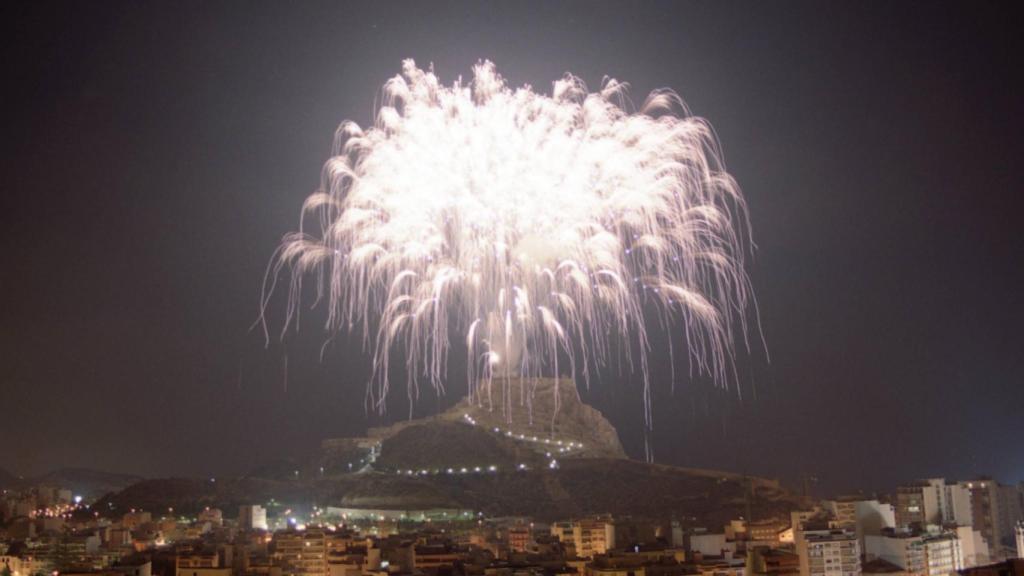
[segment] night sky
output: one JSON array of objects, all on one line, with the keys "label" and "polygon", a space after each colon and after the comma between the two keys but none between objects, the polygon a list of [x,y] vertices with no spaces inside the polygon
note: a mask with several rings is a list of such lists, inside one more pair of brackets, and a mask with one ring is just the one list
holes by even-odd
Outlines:
[{"label": "night sky", "polygon": [[[630,83],[637,102],[654,88],[672,87],[718,130],[728,165],[748,197],[757,252],[749,268],[757,293],[770,363],[761,349],[740,358],[742,395],[681,379],[672,393],[663,357],[656,359],[655,457],[660,462],[796,479],[805,473],[820,478],[819,492],[884,489],[917,477],[989,474],[1009,483],[1024,479],[1024,299],[1024,242],[1020,233],[1024,120],[1019,23],[994,3],[808,3],[358,3],[30,3],[2,8],[4,59],[0,296],[0,467],[25,475],[67,465],[155,475],[238,475],[269,461],[308,453],[325,437],[361,433],[369,422],[362,401],[370,367],[355,338],[337,337],[322,364],[317,357],[326,336],[310,315],[302,330],[266,348],[254,322],[264,268],[282,235],[296,228],[302,200],[316,188],[336,127],[345,118],[369,125],[380,86],[411,56],[449,83],[482,58],[492,59],[512,85],[531,84],[542,92],[569,70],[596,88],[605,74]],[[630,454],[644,454],[638,376],[608,374],[585,395],[615,423]],[[425,415],[451,404],[463,387],[460,379],[446,398],[424,396],[416,410]],[[404,416],[399,392],[391,415]]]}]

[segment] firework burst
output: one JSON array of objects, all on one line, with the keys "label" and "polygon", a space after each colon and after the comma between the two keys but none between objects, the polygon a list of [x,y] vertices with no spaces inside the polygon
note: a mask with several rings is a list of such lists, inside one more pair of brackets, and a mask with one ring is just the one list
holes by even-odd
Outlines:
[{"label": "firework burst", "polygon": [[[650,424],[649,324],[674,333],[685,349],[691,372],[707,375],[723,385],[732,379],[737,338],[745,342],[753,297],[743,261],[750,240],[745,204],[735,180],[725,171],[715,135],[706,120],[692,116],[672,91],[656,91],[633,113],[622,83],[606,79],[601,90],[590,94],[581,80],[569,75],[554,83],[551,95],[508,86],[489,61],[476,65],[472,82],[446,85],[409,59],[400,74],[384,84],[382,104],[370,129],[345,121],[338,130],[332,157],[324,164],[321,188],[304,202],[299,231],[285,237],[268,270],[263,309],[282,269],[291,270],[287,326],[294,321],[304,278],[315,280],[318,300],[326,303],[328,330],[361,330],[375,370],[367,392],[369,407],[383,413],[391,384],[392,355],[402,354],[410,399],[418,395],[420,383],[428,382],[439,394],[445,391],[449,351],[464,346],[468,354],[466,381],[471,402],[498,408],[531,398],[532,378],[565,374],[587,381],[617,353],[643,375],[645,417]],[[672,355],[670,335],[665,353]]]}]

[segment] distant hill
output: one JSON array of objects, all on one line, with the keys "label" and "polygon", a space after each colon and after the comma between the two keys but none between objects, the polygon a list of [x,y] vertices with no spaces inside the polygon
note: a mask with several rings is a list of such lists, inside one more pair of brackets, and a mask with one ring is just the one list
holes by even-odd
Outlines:
[{"label": "distant hill", "polygon": [[243,478],[210,480],[166,479],[142,481],[104,499],[96,508],[114,515],[135,507],[157,512],[171,507],[185,514],[210,506],[220,507],[230,517],[240,504],[275,501],[284,504],[400,509],[447,507],[477,510],[493,516],[526,515],[545,521],[597,513],[663,519],[673,517],[695,525],[718,526],[731,519],[751,513],[755,519],[784,517],[803,502],[773,481],[722,472],[648,464],[626,459],[615,430],[599,412],[581,402],[570,379],[558,382],[558,412],[555,418],[554,380],[530,382],[531,397],[513,387],[513,405],[509,409],[465,400],[438,416],[370,429],[365,437],[325,440],[320,454],[304,464],[284,461],[265,466]]},{"label": "distant hill", "polygon": [[17,476],[4,469],[0,468],[0,489],[9,489],[17,487],[21,481]]},{"label": "distant hill", "polygon": [[7,489],[24,489],[36,486],[48,486],[67,489],[87,500],[92,500],[109,493],[118,492],[142,480],[141,476],[106,472],[92,469],[68,467],[55,470],[33,477],[20,477],[0,468],[0,488]]},{"label": "distant hill", "polygon": [[700,526],[718,526],[733,518],[750,514],[756,519],[784,517],[802,505],[801,499],[771,481],[712,471],[686,469],[619,459],[569,459],[556,470],[540,469],[491,473],[462,473],[413,476],[404,474],[372,472],[312,480],[276,481],[251,478],[206,480],[180,479],[146,480],[101,500],[94,508],[115,516],[132,508],[161,512],[172,506],[178,513],[194,513],[206,506],[218,506],[230,517],[241,504],[275,501],[289,505],[315,502],[322,506],[409,509],[443,507],[473,509],[491,516],[526,515],[544,521],[600,513],[658,519],[675,517]]},{"label": "distant hill", "polygon": [[269,480],[293,480],[295,477],[295,471],[307,471],[312,468],[310,463],[306,463],[291,459],[279,459],[264,463],[251,471],[245,476],[248,477]]},{"label": "distant hill", "polygon": [[143,480],[132,485],[119,492],[107,495],[93,505],[93,509],[109,516],[118,516],[131,509],[159,512],[172,508],[178,513],[188,514],[197,512],[208,506],[221,508],[227,517],[233,516],[241,504],[265,503],[273,497],[283,502],[307,501],[312,493],[306,483],[265,480],[252,478],[222,479],[163,478]]},{"label": "distant hill", "polygon": [[58,469],[45,474],[27,479],[23,482],[32,485],[48,485],[66,488],[88,500],[98,498],[106,494],[119,491],[140,481],[142,477],[135,475],[108,472],[85,468],[66,467]]}]

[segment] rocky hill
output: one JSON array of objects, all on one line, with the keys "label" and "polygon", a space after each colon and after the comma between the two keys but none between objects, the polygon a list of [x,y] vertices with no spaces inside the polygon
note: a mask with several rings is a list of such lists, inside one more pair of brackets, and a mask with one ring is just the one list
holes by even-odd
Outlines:
[{"label": "rocky hill", "polygon": [[[505,469],[522,466],[533,467],[568,458],[603,458],[622,459],[626,456],[614,427],[595,409],[581,402],[574,382],[569,379],[542,379],[493,383],[491,399],[483,395],[473,401],[466,399],[435,417],[400,422],[387,427],[370,428],[366,437],[326,440],[314,470],[345,472],[366,471],[368,463],[377,471],[440,469],[484,466]],[[511,385],[512,401],[507,407],[492,399],[505,383]]]},{"label": "rocky hill", "polygon": [[[510,381],[512,403],[504,409],[496,402],[489,401],[486,396],[471,402],[465,399],[446,413],[450,417],[467,419],[486,429],[499,431],[511,439],[530,440],[542,451],[551,450],[551,443],[560,442],[556,447],[568,447],[568,442],[573,442],[575,447],[567,457],[627,458],[616,431],[599,411],[581,401],[574,381],[566,378],[559,379],[541,378],[518,383],[514,380]],[[495,393],[500,389],[500,382],[492,384]]]},{"label": "rocky hill", "polygon": [[159,511],[172,507],[180,513],[196,512],[206,506],[218,506],[231,516],[240,504],[275,501],[292,506],[308,505],[400,509],[455,508],[476,510],[490,516],[525,515],[544,521],[600,513],[658,519],[675,517],[697,525],[716,526],[749,512],[755,519],[781,517],[801,505],[800,499],[771,481],[711,471],[697,471],[620,459],[570,459],[554,470],[546,468],[488,473],[459,472],[422,475],[372,472],[311,480],[278,481],[249,478],[208,480],[174,479],[146,480],[102,500],[94,509],[116,516],[132,508]]},{"label": "rocky hill", "polygon": [[580,402],[574,385],[568,379],[558,382],[558,412],[555,418],[555,381],[537,380],[519,397],[519,388],[513,388],[513,405],[503,410],[498,405],[464,400],[438,416],[370,429],[366,437],[326,440],[320,455],[306,463],[283,462],[267,466],[243,478],[208,480],[171,479],[143,481],[103,500],[97,509],[115,514],[133,508],[187,512],[217,505],[230,515],[239,504],[274,501],[291,505],[308,505],[402,509],[441,508],[473,509],[489,515],[528,515],[543,521],[599,513],[664,519],[673,516],[696,524],[714,526],[749,512],[756,518],[781,517],[800,505],[799,499],[772,481],[721,472],[648,464],[627,459],[614,429],[598,411]]}]

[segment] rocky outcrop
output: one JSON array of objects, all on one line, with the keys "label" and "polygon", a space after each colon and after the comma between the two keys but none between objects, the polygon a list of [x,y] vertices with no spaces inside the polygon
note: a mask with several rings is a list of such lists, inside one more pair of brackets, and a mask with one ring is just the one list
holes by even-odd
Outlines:
[{"label": "rocky outcrop", "polygon": [[[601,513],[658,519],[673,517],[710,527],[749,513],[756,519],[783,517],[804,503],[773,481],[717,471],[648,464],[627,459],[616,432],[600,412],[581,402],[572,380],[539,379],[527,382],[492,382],[491,395],[464,400],[437,416],[369,430],[367,437],[327,440],[313,472],[209,481],[148,481],[113,496],[98,509],[113,512],[133,508],[190,510],[217,505],[228,511],[240,503],[275,501],[296,504],[312,502],[332,506],[397,509],[455,508],[478,511],[490,516],[525,515],[544,521]],[[494,397],[512,398],[504,408]]]}]

